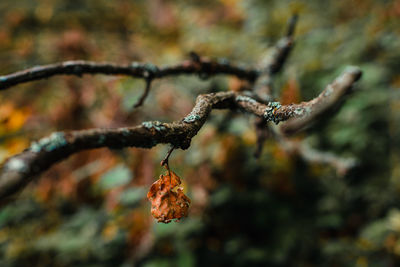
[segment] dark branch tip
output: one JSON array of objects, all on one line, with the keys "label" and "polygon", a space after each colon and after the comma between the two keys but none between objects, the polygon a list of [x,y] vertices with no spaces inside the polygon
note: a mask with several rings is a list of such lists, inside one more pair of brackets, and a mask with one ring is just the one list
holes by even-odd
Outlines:
[{"label": "dark branch tip", "polygon": [[294,13],[291,17],[288,22],[287,34],[285,35],[288,37],[292,37],[294,34],[296,26],[298,21],[298,17],[299,17],[297,13]]},{"label": "dark branch tip", "polygon": [[151,83],[153,79],[151,76],[149,76],[145,78],[145,88],[142,94],[137,102],[133,107],[134,109],[139,107],[142,106],[148,95],[151,88]]},{"label": "dark branch tip", "polygon": [[356,66],[347,66],[344,71],[345,72],[352,74],[354,77],[354,81],[358,81],[362,76],[362,72],[360,68]]}]

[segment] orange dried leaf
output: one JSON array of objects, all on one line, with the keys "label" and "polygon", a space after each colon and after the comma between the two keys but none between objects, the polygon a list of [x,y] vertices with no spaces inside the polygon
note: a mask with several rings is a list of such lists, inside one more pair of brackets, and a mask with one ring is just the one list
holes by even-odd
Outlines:
[{"label": "orange dried leaf", "polygon": [[160,175],[160,177],[157,181],[153,183],[147,195],[148,198],[152,204],[151,212],[154,218],[158,220],[158,222],[169,223],[174,219],[178,220],[183,217],[186,217],[188,213],[188,209],[191,201],[183,192],[182,188],[178,187],[181,183],[180,179],[173,171],[168,171],[166,175]]}]

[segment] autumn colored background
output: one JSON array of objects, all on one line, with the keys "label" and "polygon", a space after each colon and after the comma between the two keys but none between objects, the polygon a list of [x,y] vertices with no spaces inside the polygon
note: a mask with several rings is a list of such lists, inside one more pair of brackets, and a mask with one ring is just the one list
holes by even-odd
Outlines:
[{"label": "autumn colored background", "polygon": [[[160,65],[182,62],[191,50],[211,58],[221,57],[255,67],[285,31],[286,22],[294,12],[299,14],[295,48],[275,84],[286,102],[308,100],[315,96],[348,65],[358,65],[365,72],[357,90],[339,111],[298,137],[321,151],[329,151],[343,157],[355,157],[359,163],[357,168],[343,175],[328,165],[310,164],[298,157],[287,153],[275,141],[267,141],[260,159],[253,158],[256,140],[252,117],[242,113],[215,110],[187,151],[177,150],[171,156],[170,167],[182,178],[186,193],[192,201],[189,217],[178,223],[158,224],[150,215],[150,205],[145,196],[150,186],[163,171],[159,164],[169,148],[162,144],[150,150],[131,148],[120,150],[101,149],[79,153],[54,166],[17,196],[14,201],[0,209],[0,266],[9,266],[252,266],[394,266],[400,259],[400,13],[400,1],[354,0],[350,1],[226,0],[217,1],[107,0],[70,1],[54,0],[1,0],[0,5],[0,74],[6,74],[32,66],[74,59],[128,63],[133,61],[150,62]],[[0,162],[28,147],[30,143],[55,131],[133,125],[150,120],[170,121],[181,119],[192,109],[196,94],[238,88],[241,84],[236,78],[183,76],[154,81],[150,94],[143,107],[132,109],[143,89],[144,81],[127,77],[86,75],[82,77],[59,76],[14,87],[0,93]]]}]

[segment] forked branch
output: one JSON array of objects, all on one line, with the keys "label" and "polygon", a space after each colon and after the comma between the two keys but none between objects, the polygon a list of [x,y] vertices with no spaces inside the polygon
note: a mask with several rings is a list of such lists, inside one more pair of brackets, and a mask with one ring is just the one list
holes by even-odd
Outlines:
[{"label": "forked branch", "polygon": [[175,148],[187,149],[192,139],[198,132],[206,121],[212,109],[238,109],[276,123],[293,118],[307,118],[315,115],[313,110],[320,110],[320,107],[326,104],[333,105],[333,102],[339,102],[346,93],[350,92],[352,86],[361,76],[361,71],[355,67],[346,71],[330,85],[316,98],[308,102],[303,102],[299,104],[283,105],[277,102],[272,102],[264,104],[257,101],[250,95],[245,95],[234,92],[223,92],[201,95],[197,97],[195,106],[189,114],[179,122],[163,123],[157,121],[149,122],[143,122],[140,126],[108,129],[95,129],[65,132],[57,132],[34,143],[23,152],[8,159],[5,163],[0,173],[0,200],[7,198],[21,189],[26,185],[36,176],[40,174],[56,163],[79,151],[104,147],[113,148],[137,147],[150,148],[161,143],[169,143]]}]

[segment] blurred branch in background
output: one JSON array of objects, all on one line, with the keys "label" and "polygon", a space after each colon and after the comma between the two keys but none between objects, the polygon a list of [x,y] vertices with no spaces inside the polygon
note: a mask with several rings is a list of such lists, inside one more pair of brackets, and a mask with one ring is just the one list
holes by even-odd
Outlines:
[{"label": "blurred branch in background", "polygon": [[[296,14],[291,17],[288,23],[287,32],[286,36],[280,39],[275,46],[272,54],[262,60],[261,64],[262,70],[258,78],[255,83],[254,88],[259,101],[264,102],[274,101],[276,98],[276,93],[273,89],[273,76],[281,71],[285,62],[287,59],[294,44],[294,35],[295,29],[298,19],[298,15]],[[257,118],[254,125],[255,125],[257,138],[257,145],[254,155],[257,159],[261,154],[265,140],[270,136],[270,130],[266,121],[262,118]]]},{"label": "blurred branch in background", "polygon": [[258,75],[258,71],[237,66],[231,64],[225,60],[213,61],[203,58],[200,61],[196,62],[190,60],[178,65],[172,66],[158,67],[149,63],[142,63],[134,62],[129,65],[120,65],[112,63],[98,63],[79,60],[75,61],[70,61],[42,66],[39,66],[0,77],[0,91],[22,83],[48,78],[55,75],[72,75],[81,76],[85,74],[125,75],[137,78],[150,79],[157,79],[165,77],[186,74],[194,74],[212,76],[212,75],[225,74],[237,76],[239,78],[246,79],[252,82]]}]

